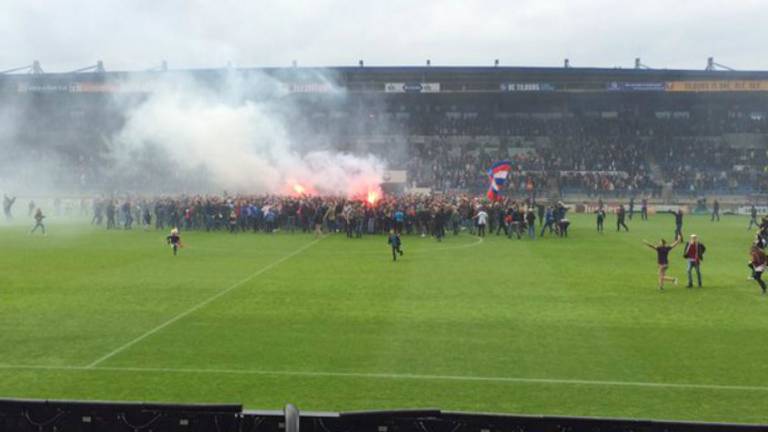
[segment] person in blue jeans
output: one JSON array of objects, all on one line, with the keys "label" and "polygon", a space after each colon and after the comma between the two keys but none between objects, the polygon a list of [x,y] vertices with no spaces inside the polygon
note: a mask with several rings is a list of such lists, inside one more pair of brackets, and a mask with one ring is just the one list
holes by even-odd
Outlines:
[{"label": "person in blue jeans", "polygon": [[391,246],[393,262],[397,260],[397,255],[402,256],[403,252],[401,248],[401,243],[400,234],[396,233],[394,229],[390,229],[389,234],[388,240],[388,244]]},{"label": "person in blue jeans", "polygon": [[700,269],[701,261],[703,260],[703,256],[707,248],[700,242],[695,234],[691,234],[690,241],[685,244],[684,251],[684,256],[687,261],[687,269],[688,283],[687,288],[692,288],[693,284],[692,277],[692,271],[695,269],[697,276],[698,287],[702,287],[702,282]]},{"label": "person in blue jeans", "polygon": [[535,239],[536,237],[535,233],[536,233],[535,227],[536,215],[532,207],[529,207],[525,217],[526,225],[527,223],[528,234],[531,239]]},{"label": "person in blue jeans", "polygon": [[553,210],[551,206],[546,209],[546,210],[542,227],[540,234],[542,238],[547,228],[549,228],[550,233],[552,233],[554,229],[554,225],[555,219]]}]

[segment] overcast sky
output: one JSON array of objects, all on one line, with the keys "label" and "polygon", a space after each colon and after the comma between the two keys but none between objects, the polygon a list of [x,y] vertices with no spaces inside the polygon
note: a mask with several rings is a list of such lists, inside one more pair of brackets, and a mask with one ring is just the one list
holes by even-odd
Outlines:
[{"label": "overcast sky", "polygon": [[230,61],[237,66],[288,66],[294,58],[303,66],[334,66],[355,65],[360,58],[368,65],[422,65],[428,57],[434,65],[490,65],[497,57],[504,66],[559,66],[567,56],[574,66],[631,67],[636,56],[653,68],[704,69],[707,56],[714,56],[717,62],[738,69],[768,69],[768,3],[763,0],[652,0],[632,1],[582,0],[492,0],[476,1],[390,0],[382,1],[288,0],[270,1],[246,0],[0,0],[0,70],[28,64],[37,58],[47,72],[62,72],[89,65],[101,58],[108,70],[139,70],[151,68],[166,58],[171,68],[219,67]]}]

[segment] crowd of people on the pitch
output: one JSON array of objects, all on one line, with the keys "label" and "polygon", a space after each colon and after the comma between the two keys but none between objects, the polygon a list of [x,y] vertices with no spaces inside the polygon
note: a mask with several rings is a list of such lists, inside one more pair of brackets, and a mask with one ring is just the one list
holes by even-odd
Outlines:
[{"label": "crowd of people on the pitch", "polygon": [[440,241],[448,234],[456,235],[463,231],[482,236],[493,234],[519,239],[526,237],[533,239],[548,234],[567,238],[570,221],[566,218],[567,207],[558,202],[548,206],[529,200],[520,202],[507,198],[494,202],[466,195],[386,195],[374,203],[361,199],[347,199],[339,197],[239,196],[209,196],[116,199],[106,198],[94,200],[91,224],[103,225],[108,229],[132,229],[138,225],[146,229],[178,228],[182,230],[226,231],[234,234],[247,231],[273,233],[277,231],[321,234],[343,232],[350,238],[359,238],[366,234],[381,234],[393,229],[397,234],[431,236]]},{"label": "crowd of people on the pitch", "polygon": [[[228,232],[234,234],[248,231],[270,233],[279,231],[313,233],[319,235],[344,232],[348,238],[360,238],[365,234],[389,234],[388,242],[392,248],[393,260],[402,255],[401,235],[431,236],[440,242],[449,234],[457,235],[464,230],[480,237],[503,234],[510,239],[534,239],[548,234],[567,238],[570,222],[566,216],[568,209],[561,201],[548,206],[530,199],[519,202],[509,198],[492,201],[466,195],[387,195],[372,203],[365,200],[335,197],[283,196],[192,196],[192,197],[126,198],[101,198],[92,200],[92,225],[103,225],[108,229],[131,229],[138,225],[145,229],[172,230],[167,239],[175,254],[181,246],[180,231],[196,230]],[[756,226],[758,230],[749,255],[750,278],[756,281],[765,295],[767,291],[762,275],[768,263],[765,252],[768,241],[768,215],[759,220],[755,205],[750,210],[749,230]],[[662,239],[659,244],[644,243],[657,252],[659,290],[663,290],[665,282],[672,281],[677,285],[677,279],[668,276],[669,254],[683,239],[683,209],[670,212],[675,222],[674,242],[670,244]],[[684,247],[683,256],[687,264],[688,288],[693,287],[695,273],[697,286],[702,287],[701,265],[706,249],[694,233]],[[617,231],[628,231],[627,218],[632,219],[637,207],[634,199],[630,199],[627,208],[621,203],[614,211]],[[45,236],[44,213],[30,200],[29,214],[35,222],[30,235],[40,229]],[[607,209],[600,198],[596,211],[597,231],[603,233]],[[5,195],[3,202],[5,217],[10,220],[16,198]],[[638,212],[642,220],[648,219],[648,200],[641,198]],[[710,221],[720,221],[720,204],[714,200]],[[81,212],[87,202],[81,199]]]}]

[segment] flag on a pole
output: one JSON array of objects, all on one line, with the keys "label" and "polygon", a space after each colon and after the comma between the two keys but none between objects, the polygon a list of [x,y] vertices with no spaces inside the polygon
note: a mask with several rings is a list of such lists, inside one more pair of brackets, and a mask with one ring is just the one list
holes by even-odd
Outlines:
[{"label": "flag on a pole", "polygon": [[487,173],[488,173],[490,183],[487,195],[491,201],[495,201],[499,199],[499,194],[502,188],[506,185],[508,176],[512,168],[511,162],[507,160],[499,161],[493,164]]}]

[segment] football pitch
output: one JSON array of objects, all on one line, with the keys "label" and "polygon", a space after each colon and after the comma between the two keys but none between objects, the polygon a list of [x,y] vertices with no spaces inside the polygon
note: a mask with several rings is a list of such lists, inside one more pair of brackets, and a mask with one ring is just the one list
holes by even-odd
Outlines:
[{"label": "football pitch", "polygon": [[697,233],[708,248],[702,268],[704,288],[686,289],[682,245],[671,252],[670,274],[682,280],[662,293],[656,287],[655,253],[640,242],[672,238],[674,222],[672,215],[653,215],[647,223],[635,216],[628,233],[615,233],[615,218],[609,215],[604,234],[595,233],[593,216],[573,215],[569,239],[512,240],[492,235],[483,240],[465,233],[438,243],[435,239],[403,236],[404,258],[393,264],[384,235],[349,241],[342,233],[315,239],[312,235],[182,232],[186,247],[174,258],[164,240],[165,231],[111,231],[81,223],[50,223],[48,237],[27,235],[30,225],[0,226],[0,397],[218,403],[241,403],[252,409],[278,409],[290,401],[304,410],[324,411],[435,407],[443,410],[767,423],[768,417],[768,302],[754,281],[748,281],[747,252],[755,231],[748,231],[746,217],[724,216],[720,223],[710,223],[707,217],[686,216],[684,232]]}]

